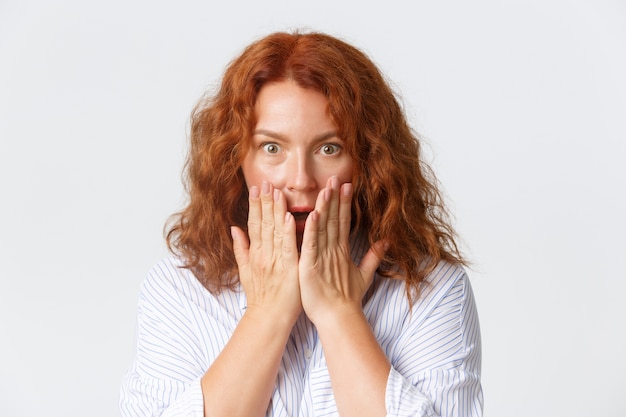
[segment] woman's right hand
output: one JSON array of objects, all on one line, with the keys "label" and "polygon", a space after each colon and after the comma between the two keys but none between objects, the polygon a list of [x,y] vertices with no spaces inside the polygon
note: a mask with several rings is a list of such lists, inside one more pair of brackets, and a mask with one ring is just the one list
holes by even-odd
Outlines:
[{"label": "woman's right hand", "polygon": [[202,389],[205,415],[257,417],[265,416],[275,384],[281,359],[292,328],[302,309],[298,276],[298,253],[296,245],[295,220],[288,211],[284,195],[267,183],[263,183],[260,189],[254,186],[249,189],[249,202],[248,235],[239,227],[231,227],[234,252],[239,271],[239,279],[247,298],[247,308],[227,344],[206,372],[202,379]]},{"label": "woman's right hand", "polygon": [[295,221],[292,214],[288,212],[284,195],[267,182],[263,182],[260,191],[257,186],[252,186],[249,191],[248,235],[236,225],[231,228],[234,252],[239,271],[239,278],[247,297],[247,314],[259,315],[276,320],[287,320],[292,326],[302,309],[298,273],[298,253],[296,239]]}]

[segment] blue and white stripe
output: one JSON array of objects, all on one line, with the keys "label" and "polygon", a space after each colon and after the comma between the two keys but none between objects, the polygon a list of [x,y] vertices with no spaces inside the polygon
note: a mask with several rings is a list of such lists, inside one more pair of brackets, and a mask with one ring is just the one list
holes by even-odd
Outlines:
[{"label": "blue and white stripe", "polygon": [[[463,416],[474,417],[482,416],[482,392],[480,382],[481,353],[479,324],[470,283],[462,268],[442,262],[425,282],[418,300],[410,311],[404,281],[376,277],[373,292],[364,306],[364,311],[376,336],[392,365],[386,392],[387,415],[395,417]],[[204,417],[200,379],[228,341],[245,310],[246,302],[244,291],[224,291],[217,295],[209,293],[188,270],[180,267],[180,260],[169,256],[154,266],[141,286],[139,301],[136,356],[122,385],[120,405],[123,416]],[[315,328],[303,313],[296,323],[285,349],[267,416],[338,416],[323,351]],[[353,247],[353,257],[358,261],[364,252],[362,244]]]}]

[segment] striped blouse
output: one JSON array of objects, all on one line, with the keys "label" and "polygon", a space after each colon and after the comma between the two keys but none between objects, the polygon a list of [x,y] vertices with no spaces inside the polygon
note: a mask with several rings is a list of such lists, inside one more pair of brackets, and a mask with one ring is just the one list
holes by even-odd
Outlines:
[{"label": "striped blouse", "polygon": [[[482,416],[483,397],[480,381],[481,353],[479,323],[470,283],[464,269],[442,262],[430,275],[422,287],[421,296],[410,310],[403,281],[375,276],[373,291],[364,306],[364,312],[377,339],[392,365],[386,388],[386,402],[387,416],[400,417],[475,417]],[[208,292],[189,270],[181,267],[181,260],[171,255],[155,265],[142,284],[139,295],[136,355],[121,386],[120,405],[122,416],[203,417],[203,399],[200,380],[230,338],[246,308],[246,297],[243,291],[223,291],[217,295]],[[315,328],[303,313],[296,322],[284,351],[275,386],[266,415],[274,417],[292,416],[305,417],[338,415],[323,350]],[[353,249],[353,258],[358,261],[367,249],[356,245]]]}]

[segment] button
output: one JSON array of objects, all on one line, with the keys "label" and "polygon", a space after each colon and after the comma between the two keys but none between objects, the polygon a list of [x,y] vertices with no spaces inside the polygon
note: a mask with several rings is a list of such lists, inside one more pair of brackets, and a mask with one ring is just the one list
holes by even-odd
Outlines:
[{"label": "button", "polygon": [[312,355],[312,351],[310,349],[306,349],[305,352],[305,357],[308,359],[310,359]]}]

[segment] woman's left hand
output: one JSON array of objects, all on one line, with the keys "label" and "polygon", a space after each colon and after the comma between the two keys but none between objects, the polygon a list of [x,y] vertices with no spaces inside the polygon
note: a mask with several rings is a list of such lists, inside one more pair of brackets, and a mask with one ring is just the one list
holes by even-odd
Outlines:
[{"label": "woman's left hand", "polygon": [[301,250],[299,265],[299,276],[303,309],[311,321],[316,324],[337,314],[362,314],[362,298],[372,282],[374,274],[385,254],[384,242],[377,242],[365,255],[357,267],[351,259],[349,242],[351,215],[352,184],[347,183],[340,186],[337,177],[330,177],[326,186],[318,195],[315,209],[307,218]]}]

